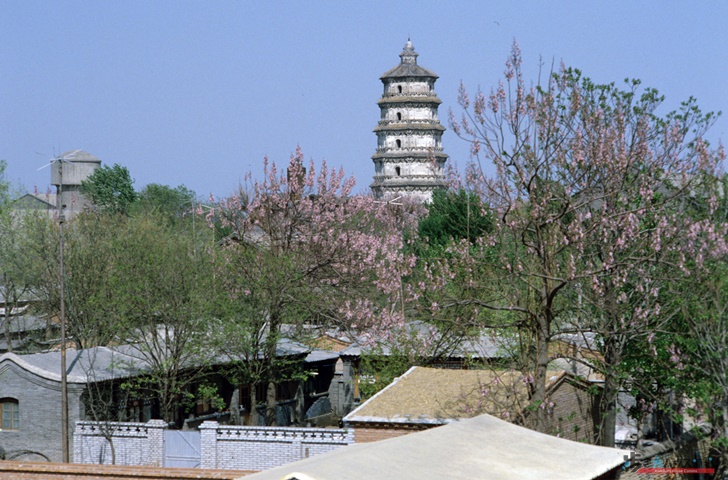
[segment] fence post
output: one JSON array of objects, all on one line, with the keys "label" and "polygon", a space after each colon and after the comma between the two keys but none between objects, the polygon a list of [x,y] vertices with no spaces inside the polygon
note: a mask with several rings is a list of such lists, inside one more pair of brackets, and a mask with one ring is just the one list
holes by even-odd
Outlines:
[{"label": "fence post", "polygon": [[200,467],[203,468],[214,469],[218,468],[217,461],[217,430],[219,426],[219,423],[214,421],[204,421],[198,428],[200,432],[200,456],[201,454]]},{"label": "fence post", "polygon": [[167,423],[162,420],[157,419],[148,421],[146,425],[147,429],[147,443],[146,464],[149,466],[154,466],[163,467],[165,458],[165,437],[164,432],[167,427]]},{"label": "fence post", "polygon": [[76,421],[76,422],[73,434],[73,457],[71,461],[73,463],[85,463],[83,456],[83,437],[81,431],[84,427],[80,425],[81,421]]}]

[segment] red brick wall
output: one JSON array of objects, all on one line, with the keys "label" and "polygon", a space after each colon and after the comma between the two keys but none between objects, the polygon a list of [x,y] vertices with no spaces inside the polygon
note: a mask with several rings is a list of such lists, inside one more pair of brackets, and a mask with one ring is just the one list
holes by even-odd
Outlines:
[{"label": "red brick wall", "polygon": [[110,480],[155,479],[163,480],[170,479],[184,480],[188,479],[215,480],[220,479],[231,480],[254,473],[256,472],[250,471],[193,469],[138,467],[102,465],[65,464],[57,463],[37,463],[6,461],[0,461],[0,480],[73,480],[77,479],[90,480]]},{"label": "red brick wall", "polygon": [[356,443],[364,443],[377,441],[386,439],[393,438],[423,430],[423,428],[402,428],[380,427],[364,427],[357,425],[353,425],[354,439]]}]

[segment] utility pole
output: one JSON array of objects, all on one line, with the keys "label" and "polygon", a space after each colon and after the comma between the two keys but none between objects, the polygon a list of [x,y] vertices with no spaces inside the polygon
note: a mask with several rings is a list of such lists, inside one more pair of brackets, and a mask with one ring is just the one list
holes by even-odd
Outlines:
[{"label": "utility pole", "polygon": [[69,464],[68,417],[67,372],[66,368],[66,329],[65,306],[65,287],[64,282],[65,278],[64,265],[64,240],[63,227],[65,219],[64,212],[65,204],[64,206],[62,196],[63,190],[63,159],[58,158],[59,183],[57,193],[57,206],[59,214],[59,274],[61,338],[61,391],[62,445],[62,461]]}]

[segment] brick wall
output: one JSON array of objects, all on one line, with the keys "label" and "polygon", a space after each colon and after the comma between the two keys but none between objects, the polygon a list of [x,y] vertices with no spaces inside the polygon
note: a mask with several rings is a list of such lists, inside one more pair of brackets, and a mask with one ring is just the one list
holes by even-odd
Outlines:
[{"label": "brick wall", "polygon": [[567,379],[549,395],[549,401],[554,403],[553,412],[549,417],[550,427],[549,433],[558,434],[563,438],[594,444],[599,421],[598,410],[599,397],[590,393],[582,386],[575,386],[571,380]]},{"label": "brick wall", "polygon": [[[10,398],[18,401],[20,420],[19,428],[14,430],[0,430],[0,446],[9,453],[27,452],[15,457],[16,460],[37,461],[48,460],[58,462],[62,460],[61,397],[60,382],[46,379],[27,371],[10,361],[4,361],[0,366],[0,398]],[[69,433],[73,431],[73,424],[84,415],[80,400],[81,393],[85,386],[68,382]],[[69,440],[69,450],[73,451],[72,436]]]},{"label": "brick wall", "polygon": [[147,423],[93,422],[77,422],[74,435],[73,463],[112,464],[112,455],[109,437],[113,443],[116,465],[139,466],[164,466],[164,430],[167,424],[160,420],[152,420]]},{"label": "brick wall", "polygon": [[356,426],[353,430],[356,443],[364,443],[377,441],[401,436],[422,430],[418,428],[397,428],[385,427],[381,428]]},{"label": "brick wall", "polygon": [[136,480],[140,479],[155,480],[233,480],[255,473],[250,471],[224,470],[209,470],[174,468],[87,465],[52,463],[46,462],[42,463],[3,461],[0,465],[0,480],[66,480],[83,478],[85,480]]},{"label": "brick wall", "polygon": [[[307,428],[222,426],[215,422],[208,421],[199,426],[200,438],[201,469],[229,469],[251,471],[264,470],[323,453],[354,443],[353,431],[341,429]],[[165,451],[164,433],[165,423],[159,420],[153,420],[147,423],[116,423],[76,422],[73,463],[111,464],[110,445],[106,437],[107,432],[111,431],[117,465],[163,466]]]},{"label": "brick wall", "polygon": [[201,468],[228,468],[242,470],[264,470],[323,453],[354,443],[354,436],[352,430],[313,428],[257,427],[222,426],[216,422],[203,422],[199,428],[201,433]]}]

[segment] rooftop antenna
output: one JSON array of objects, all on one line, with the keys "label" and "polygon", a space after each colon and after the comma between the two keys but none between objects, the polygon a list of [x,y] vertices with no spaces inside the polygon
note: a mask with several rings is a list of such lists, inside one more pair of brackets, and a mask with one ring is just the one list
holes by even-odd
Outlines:
[{"label": "rooftop antenna", "polygon": [[[75,163],[68,159],[72,157],[77,153],[82,150],[78,149],[70,152],[63,156],[56,156],[53,158],[46,164],[36,170],[39,171],[50,166],[57,162]],[[37,154],[42,155],[38,151]]]}]

